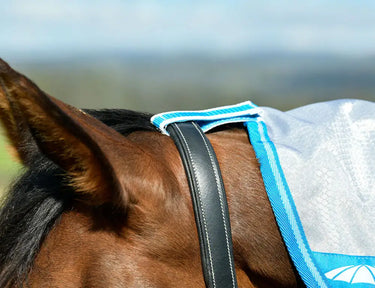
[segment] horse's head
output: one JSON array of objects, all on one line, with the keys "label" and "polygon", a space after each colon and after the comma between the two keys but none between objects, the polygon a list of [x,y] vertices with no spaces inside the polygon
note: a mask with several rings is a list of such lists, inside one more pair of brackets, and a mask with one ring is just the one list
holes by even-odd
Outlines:
[{"label": "horse's head", "polygon": [[[36,287],[204,287],[200,258],[199,246],[187,180],[176,148],[171,140],[155,131],[148,123],[148,116],[132,113],[129,121],[134,121],[133,126],[124,133],[117,133],[119,116],[127,116],[130,112],[110,111],[86,113],[47,95],[28,79],[11,69],[6,63],[0,61],[0,117],[4,125],[7,135],[19,158],[28,169],[11,191],[0,215],[0,287],[12,287],[21,283]],[[291,285],[295,285],[295,277],[274,220],[263,185],[256,160],[245,132],[239,129],[211,133],[209,137],[216,151],[221,166],[230,209],[236,270],[240,287]]]}]

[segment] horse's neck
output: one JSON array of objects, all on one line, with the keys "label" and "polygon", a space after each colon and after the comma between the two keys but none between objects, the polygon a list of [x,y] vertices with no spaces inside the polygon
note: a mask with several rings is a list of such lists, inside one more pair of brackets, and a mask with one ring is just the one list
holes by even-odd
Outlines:
[{"label": "horse's neck", "polygon": [[256,156],[249,142],[247,133],[243,129],[224,131],[207,135],[213,145],[219,161],[227,195],[230,212],[233,242],[236,262],[248,275],[253,283],[259,282],[261,288],[269,281],[270,287],[280,286],[293,287],[296,281],[294,273],[286,250],[278,229],[262,180]]},{"label": "horse's neck", "polygon": [[[217,155],[221,170],[228,199],[230,214],[234,252],[238,278],[248,277],[256,287],[292,287],[296,285],[296,279],[289,258],[278,230],[270,204],[268,200],[259,169],[259,165],[249,141],[246,131],[242,129],[236,129],[207,134]],[[177,150],[170,138],[151,133],[141,133],[131,133],[130,138],[159,159],[160,164],[165,163],[175,176],[182,192],[187,206],[191,206],[191,198],[185,173],[181,161],[176,161],[179,157]],[[189,216],[193,226],[194,219],[192,211],[184,216],[187,222]]]}]

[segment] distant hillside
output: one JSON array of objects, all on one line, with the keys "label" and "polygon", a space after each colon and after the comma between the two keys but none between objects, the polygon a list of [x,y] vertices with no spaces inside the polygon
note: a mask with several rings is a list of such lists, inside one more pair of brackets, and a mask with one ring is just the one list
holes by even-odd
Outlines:
[{"label": "distant hillside", "polygon": [[360,98],[375,101],[375,58],[348,58],[324,55],[264,54],[222,59],[207,55],[174,56],[134,55],[119,55],[100,57],[89,56],[55,60],[28,61],[15,63],[15,67],[27,75],[47,92],[74,105],[91,108],[116,107],[155,112],[173,109],[205,108],[220,105],[230,104],[250,99],[257,104],[271,106],[281,109],[287,109],[314,102],[340,98]]},{"label": "distant hillside", "polygon": [[[226,59],[220,59],[205,55],[196,55],[181,57],[174,57],[142,55],[128,55],[71,57],[67,59],[53,60],[44,59],[31,61],[21,61],[10,64],[33,80],[46,92],[79,107],[88,108],[108,108],[115,107],[154,112],[178,109],[199,109],[251,100],[258,105],[270,106],[281,109],[288,109],[314,102],[340,98],[360,98],[375,101],[375,58],[343,58],[326,55],[301,55],[270,54],[248,56]],[[4,142],[0,136],[0,196],[2,186],[7,185],[12,174],[15,174],[19,167],[11,159],[5,149]]]}]

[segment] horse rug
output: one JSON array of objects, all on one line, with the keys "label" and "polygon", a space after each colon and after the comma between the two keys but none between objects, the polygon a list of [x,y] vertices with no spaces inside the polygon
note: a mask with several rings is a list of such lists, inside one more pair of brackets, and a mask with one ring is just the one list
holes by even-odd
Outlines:
[{"label": "horse rug", "polygon": [[154,116],[151,122],[167,135],[166,126],[171,123],[185,121],[196,121],[205,132],[219,125],[242,121],[247,128],[250,140],[258,159],[265,187],[283,239],[296,268],[307,287],[375,287],[375,140],[375,103],[359,100],[335,100],[306,106],[285,112],[267,107],[259,107],[249,101],[235,105],[199,111],[183,111],[162,113]]}]

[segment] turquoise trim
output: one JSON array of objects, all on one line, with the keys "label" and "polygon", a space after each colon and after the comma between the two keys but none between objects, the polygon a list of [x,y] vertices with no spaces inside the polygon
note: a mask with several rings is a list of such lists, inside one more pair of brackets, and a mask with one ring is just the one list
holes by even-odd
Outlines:
[{"label": "turquoise trim", "polygon": [[248,130],[250,140],[257,157],[260,163],[260,168],[267,193],[271,204],[280,230],[290,255],[300,275],[307,287],[329,287],[323,274],[319,269],[316,264],[304,233],[299,217],[280,164],[275,146],[268,136],[267,128],[264,122],[260,121],[250,121],[245,124]]},{"label": "turquoise trim", "polygon": [[[250,101],[247,101],[239,104],[210,109],[198,111],[176,111],[161,113],[153,116],[151,119],[152,124],[156,126],[164,134],[168,135],[166,128],[169,124],[179,122],[195,121],[199,123],[203,131],[207,131],[212,128],[225,123],[245,122],[250,120],[250,118],[258,114],[261,110],[261,109]],[[217,123],[218,120],[221,123]]]}]

